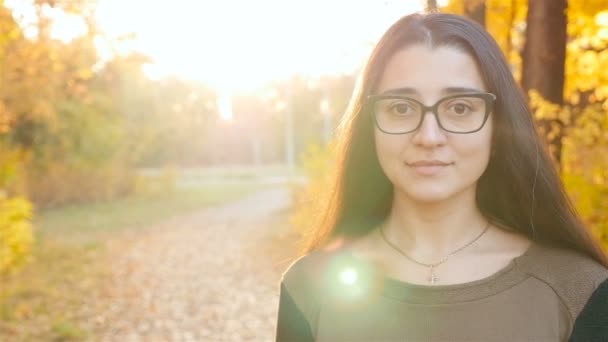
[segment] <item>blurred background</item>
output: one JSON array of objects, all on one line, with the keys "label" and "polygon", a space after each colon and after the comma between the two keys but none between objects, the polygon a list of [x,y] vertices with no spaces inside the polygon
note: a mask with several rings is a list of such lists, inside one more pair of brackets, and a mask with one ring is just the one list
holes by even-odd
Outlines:
[{"label": "blurred background", "polygon": [[309,230],[332,167],[332,139],[344,113],[362,65],[382,33],[401,16],[418,11],[434,10],[465,15],[483,25],[498,41],[529,101],[571,198],[590,229],[608,246],[608,0],[444,0],[358,1],[200,0],[0,0],[0,341],[266,341],[273,340],[280,275],[298,255],[299,240]]}]

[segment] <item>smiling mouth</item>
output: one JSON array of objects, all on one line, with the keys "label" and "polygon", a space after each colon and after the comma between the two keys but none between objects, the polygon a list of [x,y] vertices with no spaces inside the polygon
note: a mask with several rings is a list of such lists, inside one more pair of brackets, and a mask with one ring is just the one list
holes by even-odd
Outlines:
[{"label": "smiling mouth", "polygon": [[416,174],[424,176],[430,176],[435,175],[439,173],[453,163],[448,163],[440,161],[417,161],[410,163],[405,163],[408,167],[412,169]]},{"label": "smiling mouth", "polygon": [[406,161],[406,165],[414,167],[418,167],[435,166],[446,166],[452,164],[450,163],[439,161],[415,161],[417,162],[407,163]]}]

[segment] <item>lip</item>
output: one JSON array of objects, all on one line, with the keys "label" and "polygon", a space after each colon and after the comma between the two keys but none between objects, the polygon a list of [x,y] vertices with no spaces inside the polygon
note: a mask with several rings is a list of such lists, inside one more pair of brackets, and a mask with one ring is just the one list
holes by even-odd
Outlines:
[{"label": "lip", "polygon": [[432,166],[446,166],[452,163],[449,163],[437,160],[419,160],[417,161],[411,162],[407,162],[405,163],[409,166],[417,167]]},{"label": "lip", "polygon": [[412,162],[406,162],[407,167],[408,166],[418,174],[425,176],[429,176],[437,174],[453,163],[449,163],[437,160],[419,160]]}]

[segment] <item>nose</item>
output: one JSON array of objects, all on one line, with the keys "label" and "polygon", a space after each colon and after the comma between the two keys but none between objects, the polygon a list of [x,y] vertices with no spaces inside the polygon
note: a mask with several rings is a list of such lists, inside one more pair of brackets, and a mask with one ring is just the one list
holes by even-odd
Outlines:
[{"label": "nose", "polygon": [[446,135],[439,125],[439,124],[435,115],[429,111],[423,114],[423,120],[420,126],[414,133],[412,138],[412,142],[420,146],[425,147],[434,147],[443,145],[446,141]]}]

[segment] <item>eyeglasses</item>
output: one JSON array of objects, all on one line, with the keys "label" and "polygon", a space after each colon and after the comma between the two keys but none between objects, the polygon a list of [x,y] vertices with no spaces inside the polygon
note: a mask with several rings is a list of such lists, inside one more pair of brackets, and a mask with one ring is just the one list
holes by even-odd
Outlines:
[{"label": "eyeglasses", "polygon": [[429,111],[434,114],[440,128],[448,132],[462,134],[472,133],[481,130],[493,108],[494,101],[497,97],[491,93],[469,93],[448,96],[441,99],[431,106],[427,106],[416,100],[408,97],[397,95],[370,95],[367,99],[367,104],[372,111],[376,125],[383,132],[389,134],[406,134],[417,130],[422,124],[425,113]]}]

